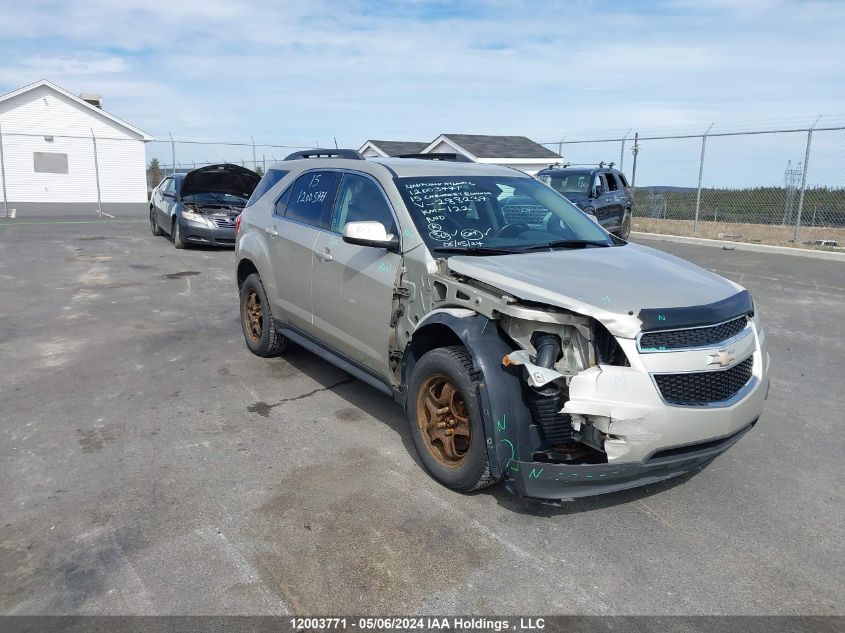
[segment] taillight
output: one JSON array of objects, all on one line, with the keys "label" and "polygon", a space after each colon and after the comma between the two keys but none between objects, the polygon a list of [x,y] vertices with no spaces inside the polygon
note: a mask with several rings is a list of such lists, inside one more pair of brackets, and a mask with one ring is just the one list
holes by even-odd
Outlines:
[{"label": "taillight", "polygon": [[238,231],[239,233],[242,217],[242,213],[239,213],[235,220],[235,234],[237,237]]}]

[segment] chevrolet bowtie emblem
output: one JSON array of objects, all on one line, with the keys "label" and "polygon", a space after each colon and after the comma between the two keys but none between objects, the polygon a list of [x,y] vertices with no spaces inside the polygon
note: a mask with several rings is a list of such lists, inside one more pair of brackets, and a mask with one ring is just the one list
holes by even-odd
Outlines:
[{"label": "chevrolet bowtie emblem", "polygon": [[723,349],[714,354],[708,355],[707,360],[707,365],[718,365],[722,367],[725,367],[731,364],[735,359],[735,350],[733,349],[729,350]]}]

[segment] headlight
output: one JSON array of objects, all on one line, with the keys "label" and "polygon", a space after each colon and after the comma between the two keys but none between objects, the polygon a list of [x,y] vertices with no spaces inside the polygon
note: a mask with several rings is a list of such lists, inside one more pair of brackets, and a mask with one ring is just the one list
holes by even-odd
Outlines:
[{"label": "headlight", "polygon": [[182,214],[183,219],[201,224],[207,226],[207,222],[205,217],[202,214],[190,211],[184,210],[183,209]]}]

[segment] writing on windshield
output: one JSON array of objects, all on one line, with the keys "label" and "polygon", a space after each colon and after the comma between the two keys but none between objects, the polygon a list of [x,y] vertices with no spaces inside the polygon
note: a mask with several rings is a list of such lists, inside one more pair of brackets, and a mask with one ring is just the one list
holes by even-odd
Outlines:
[{"label": "writing on windshield", "polygon": [[563,197],[529,176],[474,176],[440,177],[434,176],[397,179],[397,185],[418,231],[424,242],[432,249],[471,249],[481,247],[513,251],[562,240],[608,241],[606,233]]},{"label": "writing on windshield", "polygon": [[[419,182],[409,182],[404,185],[413,206],[418,210],[425,222],[424,229],[430,239],[443,246],[469,246],[482,243],[484,239],[492,230],[493,226],[482,226],[478,205],[485,207],[492,196],[491,192],[477,190],[472,182],[466,180],[450,181],[441,181],[428,180]],[[478,222],[478,226],[464,226],[468,221]]]}]

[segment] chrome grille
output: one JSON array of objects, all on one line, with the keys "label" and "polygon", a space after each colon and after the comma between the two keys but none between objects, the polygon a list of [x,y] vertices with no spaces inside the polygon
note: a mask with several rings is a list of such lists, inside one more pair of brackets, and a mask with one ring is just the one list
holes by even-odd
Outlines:
[{"label": "chrome grille", "polygon": [[507,223],[518,223],[541,224],[548,213],[548,211],[545,207],[536,205],[506,205],[502,210],[504,216]]},{"label": "chrome grille", "polygon": [[649,332],[644,333],[640,338],[639,345],[641,351],[658,351],[715,345],[737,335],[746,327],[748,320],[747,316],[743,316],[727,322],[712,326],[696,328]]},{"label": "chrome grille", "polygon": [[225,217],[212,217],[211,219],[217,227],[222,228],[235,228],[235,221],[233,218]]},{"label": "chrome grille", "polygon": [[753,366],[753,355],[740,363],[728,369],[715,371],[672,374],[655,374],[654,378],[664,400],[670,404],[689,406],[702,406],[710,404],[723,402],[730,399],[738,393],[751,379]]}]

